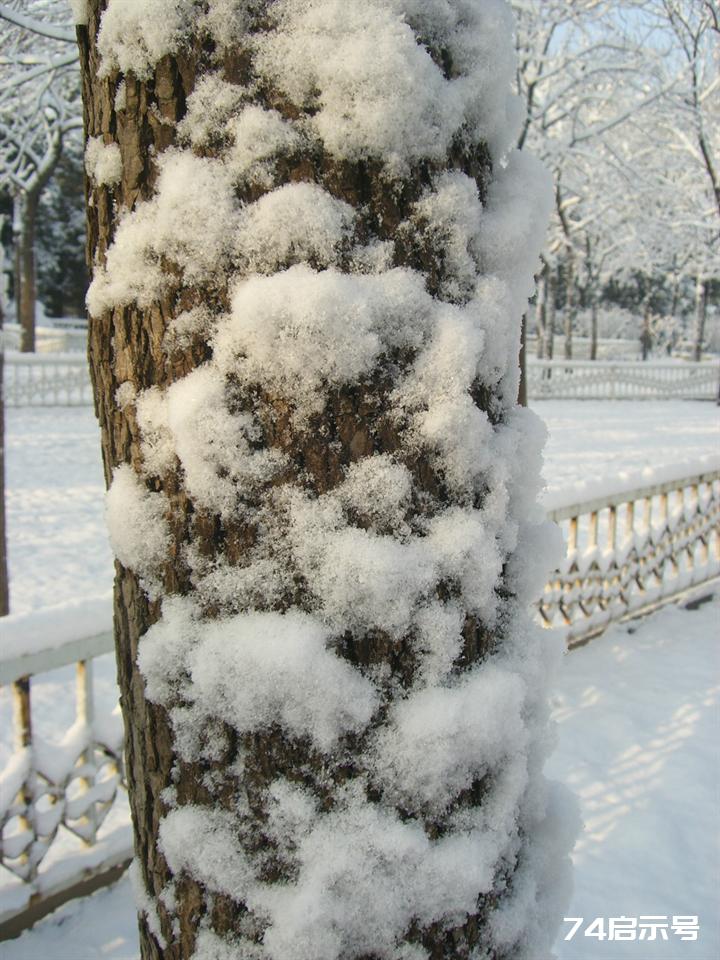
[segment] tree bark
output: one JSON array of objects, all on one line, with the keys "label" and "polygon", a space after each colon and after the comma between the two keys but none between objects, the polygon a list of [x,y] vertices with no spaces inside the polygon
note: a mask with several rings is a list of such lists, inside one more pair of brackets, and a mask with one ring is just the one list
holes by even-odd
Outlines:
[{"label": "tree bark", "polygon": [[[192,955],[201,926],[226,939],[241,932],[260,948],[263,921],[229,895],[215,893],[189,872],[173,872],[158,845],[159,827],[173,805],[233,812],[241,794],[254,819],[242,841],[251,853],[264,852],[266,883],[292,881],[292,870],[264,837],[269,788],[279,779],[305,787],[325,810],[332,809],[338,789],[364,781],[357,759],[361,745],[348,739],[346,760],[332,763],[309,743],[275,727],[242,735],[225,723],[223,753],[201,762],[185,760],[174,743],[172,719],[166,706],[148,700],[137,660],[141,639],[161,616],[161,599],[148,597],[138,573],[117,561],[114,596],[115,642],[127,747],[127,771],[140,882],[156,903],[157,918],[144,913],[139,920],[142,960],[184,960]],[[418,492],[408,512],[408,522],[420,526],[454,502],[445,480],[424,452],[411,452],[405,425],[389,415],[390,401],[399,376],[410,369],[414,357],[399,350],[361,382],[332,389],[322,413],[313,414],[309,430],[295,430],[287,399],[259,389],[254,397],[240,396],[240,410],[257,409],[263,435],[257,444],[285,455],[282,484],[296,484],[317,497],[336,490],[352,464],[383,454],[402,459]],[[158,178],[157,158],[176,142],[176,124],[185,116],[187,100],[207,66],[208,52],[198,44],[161,60],[146,81],[125,73],[123,103],[116,108],[117,70],[101,76],[97,38],[104,0],[89,0],[87,26],[78,27],[87,136],[119,145],[123,177],[115,186],[88,184],[88,264],[103,265],[121,214],[152,198]],[[208,304],[219,314],[230,306],[228,287],[197,292],[184,286],[169,264],[164,291],[149,307],[116,306],[90,318],[88,348],[108,486],[118,465],[131,464],[138,472],[143,461],[142,433],[133,403],[117,403],[118,389],[130,384],[135,396],[153,388],[167,388],[211,358],[213,348],[206,334],[169,346],[167,332],[179,313]],[[391,191],[373,160],[337,161],[321,149],[301,149],[277,161],[272,188],[299,183],[317,184],[354,209],[362,233],[381,242],[395,240],[395,266],[424,272],[430,293],[439,296],[444,281],[420,235],[397,235],[434,175],[447,168],[473,178],[484,202],[493,168],[486,147],[456,145],[444,162],[422,161]],[[210,564],[227,563],[242,570],[265,531],[253,516],[222,516],[193,503],[178,465],[146,481],[148,490],[165,496],[171,544],[160,572],[161,596],[191,596],[196,586],[186,558],[189,545]],[[518,860],[500,869],[490,892],[479,897],[474,911],[449,924],[415,925],[405,933],[407,941],[424,947],[433,958],[467,957],[484,947],[488,922],[511,886]],[[349,631],[337,640],[337,654],[363,672],[391,677],[388,705],[412,685],[418,667],[415,637],[398,638],[379,629],[357,635]],[[504,626],[492,627],[467,612],[462,630],[463,648],[455,668],[461,676],[502,646]],[[500,391],[476,382],[471,396],[495,427],[509,415]],[[224,55],[223,77],[252,91],[249,53],[238,47]],[[480,776],[454,800],[453,813],[478,807],[490,785]],[[310,594],[299,577],[294,595],[278,597],[272,610],[312,610]],[[254,103],[274,108],[288,120],[297,119],[297,109],[268,87],[255,94]],[[511,622],[517,608],[513,589],[500,585],[500,624]],[[458,590],[453,583],[437,582],[436,597],[452,598]],[[442,822],[425,822],[428,837],[442,837],[448,827]],[[492,960],[514,956],[514,945],[482,954]],[[267,191],[251,187],[241,198],[249,204]],[[403,809],[401,815],[414,821],[423,819],[419,809]],[[265,523],[282,522],[269,505]],[[368,518],[357,517],[359,528],[369,527]],[[207,608],[207,618],[223,612]]]},{"label": "tree bark", "polygon": [[598,337],[598,307],[597,300],[593,297],[591,305],[591,334],[590,357],[593,361],[597,359]]}]

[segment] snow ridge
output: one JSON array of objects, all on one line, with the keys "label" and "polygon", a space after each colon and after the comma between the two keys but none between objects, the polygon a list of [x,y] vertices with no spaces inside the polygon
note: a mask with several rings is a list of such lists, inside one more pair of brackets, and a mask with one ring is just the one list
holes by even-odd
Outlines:
[{"label": "snow ridge", "polygon": [[[506,153],[517,115],[509,90],[513,59],[508,7],[498,0],[276,0],[246,39],[252,70],[245,86],[224,76],[221,55],[192,91],[173,146],[158,157],[155,194],[123,214],[106,258],[97,264],[87,303],[93,316],[163,305],[175,315],[164,338],[169,358],[202,343],[206,359],[185,375],[150,384],[123,383],[118,395],[136,441],[136,462],[115,468],[107,513],[117,556],[162,603],[162,618],[141,638],[138,662],[149,699],[167,708],[178,766],[198,764],[213,804],[179,803],[171,786],[157,842],[172,876],[187,875],[211,898],[220,894],[246,907],[232,936],[219,935],[207,918],[197,936],[195,957],[338,960],[358,956],[415,960],[427,957],[430,927],[468,932],[468,917],[485,917],[472,957],[548,955],[566,886],[566,854],[573,837],[541,772],[549,744],[545,692],[551,657],[527,618],[536,569],[553,562],[552,543],[536,509],[542,432],[532,414],[515,408],[519,322],[527,303],[551,198],[549,176],[529,157]],[[111,0],[99,34],[105,69],[147,79],[160,59],[201,37],[222,47],[221,20],[252,25],[255,5],[249,2],[143,4]],[[303,754],[304,763],[258,786],[257,743]],[[345,170],[363,168],[392,200],[382,209],[337,187]],[[211,555],[185,536],[189,503],[198,523],[213,524],[223,544]],[[160,937],[175,937],[174,886],[155,891]],[[473,156],[489,180],[450,167],[449,155]],[[187,596],[162,589],[179,563],[188,571]],[[386,653],[363,662],[363,644]],[[355,417],[358,394],[370,411]],[[141,908],[154,917],[148,889]]]}]

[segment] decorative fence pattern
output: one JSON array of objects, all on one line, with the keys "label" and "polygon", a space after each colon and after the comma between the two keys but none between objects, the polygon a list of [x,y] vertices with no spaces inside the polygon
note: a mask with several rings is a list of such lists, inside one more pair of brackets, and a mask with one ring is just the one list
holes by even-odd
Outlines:
[{"label": "decorative fence pattern", "polygon": [[625,491],[552,510],[547,514],[564,528],[568,552],[560,568],[546,586],[539,604],[539,614],[545,626],[565,629],[569,647],[598,634],[611,622],[647,611],[693,586],[720,574],[720,470],[713,469],[701,474]]},{"label": "decorative fence pattern", "polygon": [[83,354],[27,354],[6,352],[4,356],[4,396],[6,405],[14,407],[35,406],[84,406],[92,403],[92,390],[87,361]]},{"label": "decorative fence pattern", "polygon": [[[694,362],[577,361],[527,359],[528,390],[530,399],[580,399],[584,398],[607,399],[717,399],[720,380],[720,365],[714,361]],[[84,354],[61,354],[45,353],[27,354],[5,352],[4,396],[7,406],[87,405],[92,403],[92,391],[87,363]]]},{"label": "decorative fence pattern", "polygon": [[720,365],[714,361],[695,362],[649,361],[573,361],[527,359],[528,396],[532,399],[670,399],[674,398],[697,399],[717,399],[720,380]]},{"label": "decorative fence pattern", "polygon": [[[79,871],[67,871],[56,885],[42,869],[51,856],[61,825],[81,839],[90,854],[103,844],[100,827],[111,806],[125,791],[120,730],[109,735],[105,717],[94,714],[91,661],[113,649],[111,632],[93,632],[87,626],[84,637],[57,643],[22,654],[23,641],[0,656],[0,685],[11,687],[14,709],[14,754],[0,777],[0,865],[16,877],[15,884],[28,890],[26,898],[0,916],[0,938],[9,923],[22,924],[30,901],[41,901],[51,891],[70,897]],[[551,510],[549,516],[565,528],[568,549],[564,562],[551,578],[537,607],[543,625],[563,629],[570,647],[602,631],[608,623],[649,610],[685,590],[720,574],[720,470],[714,462],[704,473],[633,488]],[[31,706],[32,677],[70,663],[76,665],[76,720],[60,747],[48,752],[33,741]],[[78,867],[87,874],[88,864],[97,871],[126,862],[132,854],[129,828],[90,860],[78,859]],[[92,611],[86,617],[86,623],[98,623]],[[63,633],[70,638],[73,627],[67,625]]]},{"label": "decorative fence pattern", "polygon": [[[114,804],[126,795],[122,724],[115,723],[108,710],[95,716],[93,689],[93,659],[112,650],[112,633],[104,632],[26,654],[0,659],[0,684],[11,691],[13,711],[13,755],[0,776],[0,865],[21,882],[25,897],[17,896],[18,885],[9,888],[11,909],[0,910],[0,936],[13,934],[23,927],[12,924],[19,917],[36,909],[30,923],[40,916],[63,901],[81,881],[86,882],[128,862],[132,854],[128,810],[120,808],[120,830],[100,831]],[[51,670],[74,663],[76,678],[75,689],[76,719],[59,744],[46,744],[33,739],[31,699],[33,677]],[[69,846],[63,828],[82,842]],[[72,861],[70,869],[57,858],[65,853]]]}]

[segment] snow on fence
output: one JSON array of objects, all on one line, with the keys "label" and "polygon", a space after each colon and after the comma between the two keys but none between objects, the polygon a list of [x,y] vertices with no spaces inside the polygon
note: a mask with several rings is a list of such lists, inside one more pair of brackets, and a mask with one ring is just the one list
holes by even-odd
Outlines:
[{"label": "snow on fence", "polygon": [[4,397],[6,405],[14,407],[37,406],[82,406],[92,404],[92,391],[87,360],[84,354],[65,353],[29,354],[4,352]]},{"label": "snow on fence", "polygon": [[[93,703],[92,660],[112,650],[109,595],[89,604],[69,605],[3,619],[3,650],[0,656],[0,685],[11,688],[14,708],[14,749],[0,779],[0,825],[2,829],[0,895],[7,908],[0,915],[0,937],[21,929],[77,892],[80,877],[108,877],[131,857],[131,840],[123,774],[122,727],[109,721],[115,702]],[[566,559],[547,584],[537,608],[542,624],[564,630],[570,647],[601,631],[609,622],[641,613],[720,573],[720,457],[703,459],[690,468],[621,475],[615,487],[582,485],[545,501],[549,516],[566,529],[567,551]],[[66,665],[76,665],[76,719],[59,745],[50,748],[33,736],[31,698],[33,677]],[[80,837],[82,849],[67,853],[67,833]]]},{"label": "snow on fence", "polygon": [[546,586],[538,607],[543,625],[564,629],[569,647],[600,633],[610,622],[646,612],[690,588],[720,574],[720,457],[705,457],[691,468],[685,463],[662,471],[648,469],[637,474],[621,476],[616,488],[593,489],[592,484],[578,485],[575,502],[567,503],[567,490],[555,497],[563,502],[545,501],[549,516],[564,529],[567,548],[565,559]]},{"label": "snow on fence", "polygon": [[669,399],[674,398],[697,399],[717,399],[720,380],[720,365],[715,361],[692,362],[678,361],[577,361],[527,359],[528,396],[532,399]]},{"label": "snow on fence", "polygon": [[[69,604],[3,619],[3,649],[0,658],[0,684],[12,697],[12,753],[0,775],[0,864],[4,869],[0,882],[0,938],[13,935],[65,900],[114,877],[131,858],[131,836],[124,775],[122,722],[113,704],[95,704],[92,661],[112,649],[111,598],[107,595],[90,604]],[[59,742],[49,743],[33,735],[32,682],[40,675],[71,664],[75,671],[75,720]],[[70,693],[61,685],[57,687],[59,694]]]}]

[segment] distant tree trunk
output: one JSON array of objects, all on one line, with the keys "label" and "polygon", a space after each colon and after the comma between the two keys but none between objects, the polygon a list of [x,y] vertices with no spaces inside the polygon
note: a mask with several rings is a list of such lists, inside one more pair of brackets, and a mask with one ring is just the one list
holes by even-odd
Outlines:
[{"label": "distant tree trunk", "polygon": [[[476,276],[454,275],[449,250],[435,248],[456,224],[426,231],[425,200],[439,190],[461,188],[479,211],[496,177],[488,148],[457,130],[438,159],[434,133],[429,156],[411,157],[391,185],[372,149],[338,157],[320,135],[307,139],[303,123],[315,122],[316,108],[284,91],[245,35],[220,53],[201,26],[142,74],[101,73],[97,37],[105,0],[88,0],[88,25],[78,28],[87,135],[122,159],[118,182],[88,182],[88,263],[93,266],[88,346],[112,514],[116,510],[115,638],[139,883],[146,902],[139,922],[142,960],[186,960],[194,955],[348,960],[403,950],[403,956],[513,958],[527,942],[546,954],[564,883],[532,871],[557,853],[531,854],[543,803],[536,773],[545,741],[535,666],[519,686],[502,674],[543,655],[514,626],[526,619],[526,573],[499,544],[533,536],[523,519],[495,532],[493,484],[527,486],[523,457],[536,443],[516,408],[517,339],[508,347],[504,370],[478,374],[476,362],[443,373],[444,344],[479,352],[478,311],[468,324],[463,309],[474,295]],[[444,699],[487,668],[501,672],[489,685],[529,739],[485,767],[426,779],[427,800],[394,773],[392,738],[403,735],[403,709],[421,708],[426,690]],[[497,854],[469,901],[445,909],[422,898],[414,886],[453,837],[465,848],[484,831],[482,812],[493,797],[510,811]],[[320,291],[330,291],[311,316],[281,329],[285,346],[222,348],[258,310],[277,310],[256,332],[261,337]],[[504,435],[508,472],[489,466],[467,480],[464,450]],[[263,663],[274,647],[243,639],[244,623],[272,624],[282,651],[274,670],[252,681],[253,656]],[[166,227],[147,225],[130,248],[138,217],[153,217],[158,197],[171,224],[157,253],[138,261]],[[338,687],[295,651],[310,625],[321,637],[313,655],[339,675]],[[492,616],[466,599],[489,568],[497,569]],[[448,49],[432,47],[421,63],[441,78],[457,75]],[[205,648],[216,630],[233,630],[232,638],[194,668],[182,658]],[[250,718],[225,710],[235,692],[267,698]],[[260,4],[249,37],[273,40],[272,4]],[[453,558],[423,573],[431,529]],[[231,191],[218,196],[218,153],[239,170]],[[470,882],[449,859],[434,896]],[[228,663],[213,680],[226,692],[200,697],[200,672]],[[287,363],[299,343],[307,352],[278,382],[269,378],[275,362]],[[388,897],[405,918],[386,947]],[[196,138],[195,148],[169,151],[193,103],[195,111],[181,136]],[[413,62],[429,36],[425,31],[402,49]],[[143,55],[131,37],[118,56],[136,64]],[[289,199],[303,206],[274,221],[268,212]],[[153,661],[166,630],[175,634],[165,656]],[[265,292],[245,308],[236,304],[252,288]],[[323,341],[323,325],[352,317]],[[416,408],[416,396],[437,389],[437,399]],[[507,902],[513,910],[512,931],[498,911]],[[289,694],[283,693],[283,671],[295,670]],[[372,620],[384,590],[387,616]],[[242,165],[255,149],[254,181]],[[271,136],[279,144],[274,153],[260,153]],[[258,248],[236,248],[259,234]],[[178,176],[162,180],[165,161]],[[243,231],[226,224],[243,217]],[[473,695],[469,710],[487,700]]]},{"label": "distant tree trunk", "polygon": [[575,267],[574,256],[571,252],[568,256],[565,288],[564,323],[564,359],[569,360],[573,359],[573,334],[576,323],[577,311],[577,293],[575,279]]},{"label": "distant tree trunk", "polygon": [[520,406],[524,407],[528,407],[527,370],[527,313],[522,316],[521,329],[521,342],[519,358],[520,375],[517,401]]},{"label": "distant tree trunk", "polygon": [[12,221],[13,243],[13,289],[15,305],[15,321],[19,326],[21,322],[22,280],[22,206],[20,194],[14,194],[13,199],[13,217]]},{"label": "distant tree trunk", "polygon": [[598,305],[595,297],[593,295],[591,305],[591,333],[590,356],[590,360],[597,360],[598,338]]},{"label": "distant tree trunk", "polygon": [[22,352],[34,352],[36,344],[35,323],[36,301],[35,248],[35,234],[39,195],[37,191],[23,192],[20,198],[20,216],[19,255],[20,281],[19,292],[20,296],[18,321],[21,328],[21,343],[20,348]]},{"label": "distant tree trunk", "polygon": [[695,361],[701,361],[704,342],[708,292],[708,285],[699,275],[696,280],[695,295],[695,338],[693,355]]},{"label": "distant tree trunk", "polygon": [[677,319],[677,314],[679,302],[680,290],[680,277],[674,273],[672,283],[672,298],[670,311],[670,315],[673,319]]},{"label": "distant tree trunk", "polygon": [[[555,270],[548,269],[546,280],[546,356],[548,360],[553,360],[554,356],[554,340],[556,320],[557,288],[557,278]],[[547,374],[548,379],[552,376],[552,369],[548,367]]]},{"label": "distant tree trunk", "polygon": [[537,337],[536,348],[536,355],[537,359],[543,359],[546,354],[547,326],[547,279],[548,269],[547,264],[545,264],[538,278],[537,288],[536,311],[536,333]]},{"label": "distant tree trunk", "polygon": [[641,339],[642,360],[646,362],[649,357],[652,346],[651,317],[651,309],[648,301],[646,301],[644,306],[643,315],[643,326],[640,341]]}]

